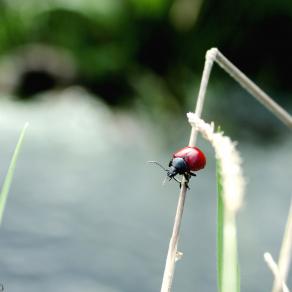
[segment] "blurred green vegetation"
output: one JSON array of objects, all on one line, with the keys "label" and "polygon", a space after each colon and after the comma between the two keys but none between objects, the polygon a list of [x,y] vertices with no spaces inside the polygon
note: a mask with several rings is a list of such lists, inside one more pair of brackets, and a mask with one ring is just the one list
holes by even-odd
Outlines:
[{"label": "blurred green vegetation", "polygon": [[[0,57],[0,90],[10,90],[20,98],[30,98],[43,91],[75,85],[84,87],[112,106],[136,106],[158,114],[162,112],[171,113],[181,113],[193,108],[194,98],[202,70],[206,50],[214,46],[218,47],[226,56],[268,92],[281,92],[284,97],[277,100],[284,104],[292,97],[287,98],[287,94],[292,88],[290,69],[292,60],[288,55],[292,48],[289,37],[292,32],[292,3],[288,1],[261,0],[257,1],[173,0],[53,0],[46,1],[30,0],[1,0],[0,5]],[[226,95],[228,100],[233,93],[234,82],[224,75],[220,70],[216,70],[212,81],[219,94]],[[15,70],[7,70],[7,62],[16,66]],[[213,108],[227,103],[219,100]],[[224,79],[224,87],[220,84]]]}]

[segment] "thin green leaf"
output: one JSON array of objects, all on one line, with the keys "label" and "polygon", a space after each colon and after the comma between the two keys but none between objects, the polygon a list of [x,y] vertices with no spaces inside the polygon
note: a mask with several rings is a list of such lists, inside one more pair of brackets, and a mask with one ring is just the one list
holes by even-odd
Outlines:
[{"label": "thin green leaf", "polygon": [[1,190],[0,197],[0,225],[1,225],[3,217],[5,207],[8,195],[11,185],[17,160],[22,144],[26,129],[27,129],[28,125],[28,123],[26,123],[22,130],[17,144],[14,151],[8,170]]}]

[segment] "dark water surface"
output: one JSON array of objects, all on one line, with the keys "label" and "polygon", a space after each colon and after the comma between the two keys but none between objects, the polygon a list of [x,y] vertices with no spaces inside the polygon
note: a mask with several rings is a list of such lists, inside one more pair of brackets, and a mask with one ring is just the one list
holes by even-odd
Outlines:
[{"label": "dark water surface", "polygon": [[[88,98],[84,92],[69,90],[56,97],[49,96],[40,101],[23,104],[2,100],[0,104],[0,169],[2,179],[6,170],[21,128],[27,120],[30,124],[17,167],[16,173],[0,233],[0,282],[4,284],[5,290],[13,292],[68,292],[82,291],[119,292],[141,292],[160,291],[161,280],[178,196],[178,186],[173,182],[161,185],[164,175],[159,168],[146,164],[147,160],[156,159],[166,164],[170,156],[158,144],[160,137],[150,129],[154,126],[145,121],[126,114],[113,114],[103,105]],[[245,140],[239,145],[244,161],[244,171],[248,181],[245,204],[239,215],[239,248],[243,291],[271,291],[272,276],[263,259],[263,252],[270,251],[277,258],[292,193],[291,183],[292,165],[292,137],[268,147],[258,146]],[[215,165],[211,148],[200,139],[199,144],[207,151],[208,165],[191,183],[191,190],[188,195],[184,215],[179,249],[184,253],[183,259],[177,263],[173,291],[216,291],[216,204]],[[288,284],[292,287],[291,278]]]}]

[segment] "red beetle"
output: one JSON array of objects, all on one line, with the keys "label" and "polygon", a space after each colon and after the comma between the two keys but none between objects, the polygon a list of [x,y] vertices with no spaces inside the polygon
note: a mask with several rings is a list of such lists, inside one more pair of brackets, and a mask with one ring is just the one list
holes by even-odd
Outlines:
[{"label": "red beetle", "polygon": [[155,163],[164,169],[167,173],[170,181],[172,178],[180,183],[175,177],[178,174],[184,175],[187,182],[188,182],[191,176],[195,176],[197,175],[191,171],[197,171],[204,168],[206,164],[206,158],[203,152],[199,148],[187,146],[179,150],[173,154],[173,157],[169,163],[169,169],[165,169],[161,164],[155,161],[148,161],[152,163]]}]

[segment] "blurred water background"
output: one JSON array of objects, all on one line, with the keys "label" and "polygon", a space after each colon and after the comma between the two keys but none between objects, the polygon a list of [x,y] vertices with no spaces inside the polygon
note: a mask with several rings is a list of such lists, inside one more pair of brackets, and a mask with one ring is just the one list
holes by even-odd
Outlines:
[{"label": "blurred water background", "polygon": [[[1,5],[0,52],[0,173],[3,179],[21,128],[27,120],[30,124],[18,163],[16,173],[0,233],[0,281],[7,291],[55,291],[142,292],[159,291],[175,212],[179,189],[174,181],[161,186],[165,174],[157,167],[147,164],[147,160],[157,160],[166,166],[174,151],[185,146],[188,141],[190,129],[185,117],[186,112],[193,111],[206,49],[216,46],[288,110],[292,111],[290,59],[284,58],[284,53],[290,51],[291,45],[286,39],[292,29],[292,5],[286,1],[249,3],[243,0],[236,3],[192,0],[64,1],[2,1]],[[244,172],[248,182],[244,206],[239,215],[239,250],[242,291],[270,291],[273,277],[263,261],[263,253],[269,251],[277,259],[291,196],[292,137],[290,132],[218,68],[214,66],[203,116],[206,121],[213,121],[237,142],[244,161]],[[216,195],[214,154],[210,146],[200,138],[197,144],[205,151],[208,161],[207,167],[192,179],[184,213],[179,250],[184,253],[183,259],[177,263],[173,291],[216,291]],[[291,275],[287,285],[292,287]]]}]

